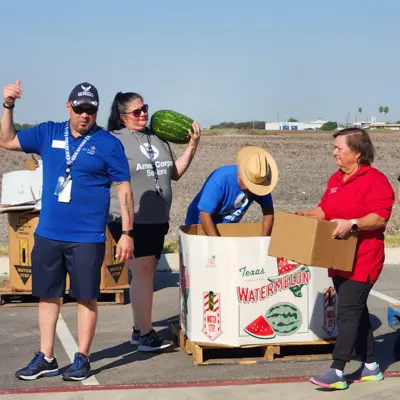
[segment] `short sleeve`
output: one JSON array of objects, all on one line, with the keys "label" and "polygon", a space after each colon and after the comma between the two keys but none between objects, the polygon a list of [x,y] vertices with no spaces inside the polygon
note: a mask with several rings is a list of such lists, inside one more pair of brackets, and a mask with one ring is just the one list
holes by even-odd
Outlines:
[{"label": "short sleeve", "polygon": [[324,193],[320,200],[320,201],[317,206],[318,207],[320,207],[325,213],[325,205],[327,197],[331,187],[333,186],[333,182],[336,181],[336,172],[333,176],[332,175],[328,181],[328,183]]},{"label": "short sleeve", "polygon": [[212,214],[215,212],[220,202],[221,197],[223,188],[214,180],[212,175],[205,184],[202,192],[201,197],[198,203],[198,207],[199,211],[203,211]]},{"label": "short sleeve", "polygon": [[374,213],[380,216],[385,219],[389,219],[391,214],[393,205],[395,201],[395,195],[392,186],[388,180],[385,175],[381,174],[375,178],[370,187],[365,197],[365,203],[367,214]]},{"label": "short sleeve", "polygon": [[175,161],[176,159],[176,155],[175,153],[168,142],[166,142],[168,149],[168,151],[171,157],[172,161]]},{"label": "short sleeve", "polygon": [[17,131],[17,136],[21,147],[24,152],[28,154],[33,153],[41,155],[44,141],[46,136],[47,136],[51,125],[47,122],[45,122],[30,128],[25,129]]},{"label": "short sleeve", "polygon": [[107,171],[109,175],[111,181],[117,183],[121,182],[130,181],[129,163],[125,154],[124,148],[120,140],[116,139],[113,149],[111,151],[106,153],[105,161],[107,166]]},{"label": "short sleeve", "polygon": [[321,208],[325,213],[324,208],[326,199],[328,191],[328,189],[327,187],[317,206],[317,207]]},{"label": "short sleeve", "polygon": [[255,201],[262,207],[269,208],[273,208],[273,202],[272,195],[270,194],[263,196],[257,196],[255,197]]}]

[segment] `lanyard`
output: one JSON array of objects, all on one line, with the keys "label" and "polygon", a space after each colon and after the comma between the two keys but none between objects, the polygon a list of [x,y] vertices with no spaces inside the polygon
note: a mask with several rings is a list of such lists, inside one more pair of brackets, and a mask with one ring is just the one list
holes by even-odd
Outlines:
[{"label": "lanyard", "polygon": [[66,170],[66,174],[69,175],[71,171],[71,167],[75,161],[78,155],[87,142],[89,141],[92,136],[92,134],[95,130],[96,129],[96,125],[93,126],[89,132],[85,137],[79,146],[71,157],[69,147],[69,121],[67,121],[65,128],[64,134],[65,138],[65,148],[66,166],[67,164]]},{"label": "lanyard", "polygon": [[162,189],[159,180],[157,169],[155,164],[154,159],[155,158],[153,149],[149,139],[149,135],[147,135],[148,147],[146,148],[143,144],[138,135],[137,135],[135,131],[134,133],[140,144],[146,151],[148,153],[152,166],[154,176],[155,186],[158,194],[162,196]]}]

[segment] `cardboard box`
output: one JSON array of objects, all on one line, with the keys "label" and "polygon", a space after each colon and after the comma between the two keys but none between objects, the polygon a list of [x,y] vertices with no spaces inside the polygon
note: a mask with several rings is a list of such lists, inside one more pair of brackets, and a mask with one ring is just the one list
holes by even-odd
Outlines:
[{"label": "cardboard box", "polygon": [[337,239],[332,236],[333,232],[336,226],[336,223],[298,215],[280,211],[275,213],[274,223],[271,235],[271,239],[268,254],[275,257],[282,257],[302,264],[345,271],[352,271],[357,243],[357,236],[354,232],[344,239]]},{"label": "cardboard box", "polygon": [[[32,213],[15,212],[8,213],[9,229],[9,251],[11,291],[23,291],[30,292],[32,289],[32,281],[31,277],[32,273],[31,253],[34,245],[34,233],[39,221],[39,213]],[[107,228],[106,233],[106,251],[103,264],[101,270],[101,280],[100,289],[113,289],[129,287],[128,276],[128,268],[126,263],[121,263],[115,258],[116,244]],[[70,283],[69,277],[67,274],[66,291],[68,291]]]},{"label": "cardboard box", "polygon": [[3,174],[2,179],[2,184],[1,199],[0,212],[19,211],[35,212],[40,211],[41,207],[42,185],[42,162],[41,160],[37,163],[38,167],[30,170],[26,170],[14,171]]},{"label": "cardboard box", "polygon": [[332,281],[324,269],[311,267],[268,256],[270,237],[260,237],[262,224],[250,223],[218,224],[217,228],[223,237],[207,237],[200,225],[182,226],[179,231],[180,271],[180,325],[189,339],[195,342],[235,346],[296,342],[308,342],[336,337],[336,296]]}]

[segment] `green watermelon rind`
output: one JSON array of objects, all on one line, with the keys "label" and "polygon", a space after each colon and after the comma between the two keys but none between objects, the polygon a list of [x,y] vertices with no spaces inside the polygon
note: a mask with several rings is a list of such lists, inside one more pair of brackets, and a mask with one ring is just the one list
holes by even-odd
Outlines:
[{"label": "green watermelon rind", "polygon": [[[273,328],[268,322],[263,315],[261,315],[258,317],[253,321],[248,324],[247,327],[243,328],[244,331],[249,335],[255,338],[263,340],[267,340],[275,338],[276,336],[275,332]],[[258,319],[260,318],[261,316],[269,326],[273,332],[273,333],[267,336],[263,336],[255,334],[256,333],[251,333],[247,328],[251,325]]]},{"label": "green watermelon rind", "polygon": [[245,328],[244,330],[248,335],[258,339],[264,340],[268,340],[272,339],[276,337],[275,333],[269,336],[259,336],[255,334],[249,333]]},{"label": "green watermelon rind", "polygon": [[[289,336],[297,332],[300,328],[302,324],[302,315],[299,309],[294,305],[290,303],[281,302],[275,304],[268,309],[265,315],[265,318],[274,330],[278,336]],[[279,308],[285,308],[291,310],[286,312],[289,316],[285,318],[293,317],[291,314],[295,313],[297,316],[297,320],[292,322],[289,324],[282,324],[282,322],[275,322],[274,320],[275,316],[282,316],[282,311],[276,314],[276,310],[279,310]],[[283,327],[289,328],[284,330]]]},{"label": "green watermelon rind", "polygon": [[193,121],[192,119],[172,110],[160,110],[155,112],[152,116],[150,123],[150,128],[160,139],[168,141],[174,143],[181,144],[188,143],[191,139],[188,133],[188,129],[192,129],[192,125]]}]

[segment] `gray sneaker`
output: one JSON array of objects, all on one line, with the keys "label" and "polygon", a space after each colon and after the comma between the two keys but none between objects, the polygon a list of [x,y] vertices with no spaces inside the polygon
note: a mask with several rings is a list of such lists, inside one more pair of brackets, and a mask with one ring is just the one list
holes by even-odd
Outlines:
[{"label": "gray sneaker", "polygon": [[330,368],[327,373],[321,376],[315,377],[313,377],[309,380],[313,383],[317,385],[325,388],[342,390],[348,388],[348,384],[344,378],[342,374],[342,376],[338,376],[335,369],[331,368]]},{"label": "gray sneaker", "polygon": [[358,369],[354,372],[350,374],[345,375],[344,379],[349,382],[356,383],[368,381],[380,381],[384,379],[384,377],[380,369],[378,363],[375,369],[371,370],[363,363],[359,369]]},{"label": "gray sneaker", "polygon": [[159,336],[157,334],[154,329],[147,334],[143,336],[140,336],[138,350],[143,352],[147,352],[158,351],[169,347],[173,344],[172,343],[168,341],[163,339]]},{"label": "gray sneaker", "polygon": [[140,330],[135,330],[133,327],[132,332],[132,334],[130,342],[130,344],[134,345],[138,345],[139,344],[140,334]]}]

